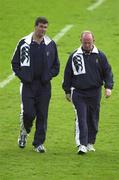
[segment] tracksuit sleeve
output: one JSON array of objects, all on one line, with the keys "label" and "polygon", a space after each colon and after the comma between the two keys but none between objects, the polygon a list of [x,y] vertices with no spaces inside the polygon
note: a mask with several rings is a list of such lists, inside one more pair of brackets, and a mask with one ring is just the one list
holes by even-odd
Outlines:
[{"label": "tracksuit sleeve", "polygon": [[60,66],[60,62],[59,61],[57,48],[55,42],[54,45],[54,52],[55,50],[54,57],[54,61],[50,71],[50,74],[51,78],[57,76],[59,74]]},{"label": "tracksuit sleeve", "polygon": [[13,55],[12,62],[11,60],[12,68],[13,72],[14,70],[15,75],[19,77],[20,80],[21,78],[20,65],[20,44],[18,44]]},{"label": "tracksuit sleeve", "polygon": [[73,74],[72,67],[72,55],[71,55],[68,60],[65,68],[64,74],[64,78],[63,82],[62,87],[64,90],[66,94],[68,93],[72,93],[71,92],[72,76]]},{"label": "tracksuit sleeve", "polygon": [[45,50],[43,54],[44,56],[43,67],[41,79],[42,83],[45,84],[49,82],[51,80],[53,80],[51,79],[59,74],[60,65],[58,55],[57,49],[56,45],[54,41],[52,41],[49,47],[50,55],[51,56],[47,56],[47,50],[45,53]]},{"label": "tracksuit sleeve", "polygon": [[28,66],[22,66],[21,68],[20,60],[21,62],[20,51],[21,44],[24,43],[20,41],[16,48],[14,53],[13,56],[11,63],[12,64],[12,68],[15,74],[21,81],[21,82],[26,83],[30,83],[32,80],[32,73],[31,66],[27,67]]},{"label": "tracksuit sleeve", "polygon": [[101,58],[102,60],[103,73],[104,87],[110,89],[112,89],[114,84],[113,77],[112,69],[109,63],[108,62],[107,57],[102,53],[99,55],[103,57]]}]

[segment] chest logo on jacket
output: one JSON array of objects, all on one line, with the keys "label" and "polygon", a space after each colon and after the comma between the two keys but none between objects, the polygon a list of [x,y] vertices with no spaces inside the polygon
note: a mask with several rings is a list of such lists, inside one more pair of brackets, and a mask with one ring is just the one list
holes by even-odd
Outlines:
[{"label": "chest logo on jacket", "polygon": [[76,75],[85,74],[86,72],[85,68],[84,59],[82,54],[75,53],[72,58],[72,68],[75,76]]},{"label": "chest logo on jacket", "polygon": [[49,56],[50,54],[49,50],[48,52],[47,50],[46,55]]},{"label": "chest logo on jacket", "polygon": [[30,51],[29,53],[30,48],[28,44],[26,44],[26,43],[22,45],[20,51],[20,60],[21,66],[30,66]]}]

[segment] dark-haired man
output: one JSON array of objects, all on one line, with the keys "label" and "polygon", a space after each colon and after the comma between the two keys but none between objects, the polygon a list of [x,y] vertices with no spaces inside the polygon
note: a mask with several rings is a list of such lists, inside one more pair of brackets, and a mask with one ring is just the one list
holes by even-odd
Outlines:
[{"label": "dark-haired man", "polygon": [[46,137],[47,123],[48,112],[48,108],[51,96],[51,84],[50,82],[52,78],[58,75],[59,71],[59,63],[57,49],[55,42],[45,35],[48,25],[48,20],[44,17],[38,17],[35,22],[35,27],[34,32],[23,38],[19,42],[14,53],[12,61],[12,67],[15,74],[21,81],[20,91],[21,99],[21,103],[20,126],[20,134],[18,140],[18,144],[20,148],[24,148],[26,144],[27,136],[30,132],[33,124],[33,121],[36,117],[36,128],[33,142],[34,150],[38,152],[45,152],[45,149],[43,145],[45,141]]},{"label": "dark-haired man", "polygon": [[96,136],[98,130],[99,114],[100,108],[101,92],[101,88],[104,81],[105,92],[105,96],[110,98],[111,94],[111,90],[113,87],[113,77],[112,73],[111,68],[104,53],[97,49],[95,45],[94,44],[94,36],[92,32],[88,31],[84,31],[81,35],[81,45],[76,51],[71,54],[69,58],[65,69],[63,86],[64,92],[65,90],[67,100],[72,102],[75,108],[76,118],[76,143],[78,147],[78,154],[83,154],[88,152],[89,151],[96,151],[92,144],[95,144]]}]

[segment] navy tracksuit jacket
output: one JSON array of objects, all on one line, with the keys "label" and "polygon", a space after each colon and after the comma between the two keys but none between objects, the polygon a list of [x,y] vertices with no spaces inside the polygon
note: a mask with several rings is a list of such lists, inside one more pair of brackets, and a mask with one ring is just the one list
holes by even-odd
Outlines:
[{"label": "navy tracksuit jacket", "polygon": [[39,145],[44,143],[46,136],[47,125],[48,109],[50,99],[51,95],[51,87],[50,80],[54,77],[58,75],[59,71],[59,62],[57,50],[55,42],[48,37],[49,36],[44,36],[44,37],[43,41],[39,44],[33,41],[32,38],[33,33],[31,33],[31,34],[21,39],[16,48],[12,61],[12,67],[15,74],[21,81],[21,86],[20,90],[21,96],[21,112],[22,122],[21,127],[24,127],[28,134],[30,132],[33,122],[36,116],[36,129],[34,137],[33,145],[37,147]]},{"label": "navy tracksuit jacket", "polygon": [[105,88],[112,89],[113,85],[113,77],[110,65],[109,64],[105,55],[99,50],[94,46],[92,52],[88,54],[83,51],[81,47],[77,50],[71,54],[66,65],[64,76],[63,88],[66,94],[68,93],[71,94],[73,104],[74,104],[76,116],[76,143],[78,147],[81,143],[83,145],[87,145],[88,143],[93,144],[95,143],[96,135],[96,134],[98,130],[99,112],[100,108],[101,92],[101,85],[102,87],[103,83]]}]

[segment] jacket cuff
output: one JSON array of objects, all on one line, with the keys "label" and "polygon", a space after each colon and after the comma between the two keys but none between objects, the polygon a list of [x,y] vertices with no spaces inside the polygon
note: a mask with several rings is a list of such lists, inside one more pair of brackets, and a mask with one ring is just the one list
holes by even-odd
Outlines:
[{"label": "jacket cuff", "polygon": [[105,87],[104,85],[105,89],[109,89],[112,90],[113,88],[113,86],[109,86],[105,85]]}]

